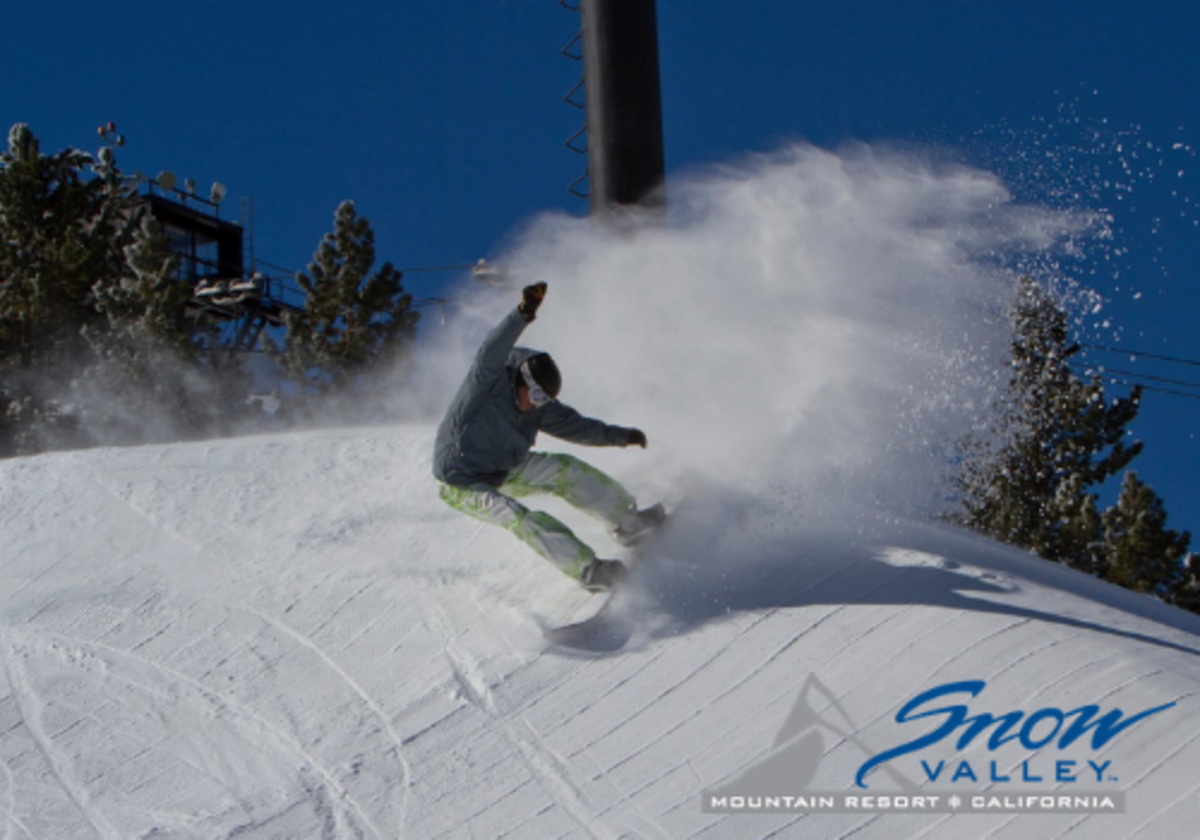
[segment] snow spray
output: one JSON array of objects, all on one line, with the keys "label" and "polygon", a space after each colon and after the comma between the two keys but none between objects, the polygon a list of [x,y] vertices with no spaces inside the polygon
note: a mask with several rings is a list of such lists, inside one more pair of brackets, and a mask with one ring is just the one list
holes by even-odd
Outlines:
[{"label": "snow spray", "polygon": [[938,504],[955,442],[983,421],[986,406],[1007,381],[1008,326],[1005,314],[1018,267],[1056,252],[1069,252],[1098,222],[1087,213],[1016,204],[996,175],[924,156],[862,145],[835,152],[801,145],[693,175],[670,185],[671,223],[620,236],[576,218],[548,216],[533,222],[508,260],[518,278],[550,283],[546,309],[521,341],[553,352],[564,375],[563,399],[586,414],[645,429],[656,451],[677,465],[747,494],[849,500],[895,509]]}]

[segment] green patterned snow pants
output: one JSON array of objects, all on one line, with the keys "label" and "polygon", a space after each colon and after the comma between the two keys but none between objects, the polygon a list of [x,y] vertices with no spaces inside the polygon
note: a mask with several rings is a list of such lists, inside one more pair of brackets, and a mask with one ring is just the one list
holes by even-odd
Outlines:
[{"label": "green patterned snow pants", "polygon": [[462,487],[440,484],[439,497],[451,507],[482,521],[505,528],[566,574],[578,580],[587,565],[595,559],[594,551],[575,536],[568,527],[547,513],[531,510],[516,500],[536,493],[553,494],[604,523],[611,530],[626,524],[626,519],[636,512],[635,498],[616,481],[601,471],[573,456],[562,454],[531,453],[499,488],[484,484]]}]

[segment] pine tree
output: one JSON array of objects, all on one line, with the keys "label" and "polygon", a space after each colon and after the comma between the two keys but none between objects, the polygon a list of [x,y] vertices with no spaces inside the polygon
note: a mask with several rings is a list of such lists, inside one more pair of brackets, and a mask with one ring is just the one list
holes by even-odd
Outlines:
[{"label": "pine tree", "polygon": [[[94,304],[94,286],[111,282],[119,272],[122,248],[131,240],[136,224],[133,204],[110,158],[97,164],[92,157],[75,149],[45,156],[29,126],[17,124],[9,131],[7,151],[0,155],[0,375],[3,379],[5,453],[36,450],[57,443],[73,441],[78,434],[77,419],[62,399],[88,350],[83,331],[99,325],[103,317]],[[86,168],[92,167],[96,177],[86,177]]]},{"label": "pine tree", "polygon": [[1070,343],[1067,317],[1062,307],[1030,278],[1021,278],[1013,311],[1012,376],[999,415],[999,446],[991,451],[975,447],[966,459],[961,479],[963,523],[1007,542],[1033,550],[1047,559],[1065,562],[1087,571],[1097,571],[1100,558],[1096,497],[1089,491],[1123,469],[1143,448],[1140,442],[1126,443],[1127,427],[1136,415],[1142,391],[1135,387],[1127,398],[1108,401],[1100,377],[1084,381],[1071,370],[1070,363],[1080,346]]},{"label": "pine tree", "polygon": [[114,282],[96,282],[92,288],[94,307],[104,318],[81,331],[93,352],[73,390],[83,408],[85,426],[94,438],[115,444],[193,435],[198,432],[193,394],[198,361],[196,326],[186,317],[191,288],[175,280],[175,258],[157,220],[145,213],[133,241],[123,249],[124,269]]},{"label": "pine tree", "polygon": [[96,157],[74,150],[44,156],[35,135],[23,124],[10,130],[8,150],[0,156],[0,456],[101,442],[122,443],[208,432],[217,417],[225,418],[230,407],[212,408],[211,394],[237,406],[239,389],[244,403],[248,385],[229,375],[226,353],[211,353],[208,328],[186,317],[190,288],[175,281],[168,242],[116,162],[112,146],[103,146]]},{"label": "pine tree", "polygon": [[1181,562],[1183,569],[1179,581],[1172,596],[1172,601],[1175,605],[1193,612],[1200,613],[1200,554],[1190,553]]},{"label": "pine tree", "polygon": [[1103,513],[1104,562],[1101,574],[1107,580],[1135,591],[1153,594],[1165,600],[1187,599],[1190,533],[1180,534],[1166,527],[1167,514],[1162,499],[1130,470],[1124,476],[1121,493],[1117,503]]},{"label": "pine tree", "polygon": [[281,346],[268,338],[268,351],[286,377],[297,387],[292,410],[313,416],[332,405],[354,397],[369,399],[381,375],[386,374],[410,349],[419,315],[411,310],[412,297],[404,292],[401,273],[388,262],[371,274],[376,258],[374,233],[367,218],[359,216],[352,201],[345,201],[336,209],[334,230],[323,238],[307,271],[296,277],[306,296],[303,312],[285,315],[286,332]]}]

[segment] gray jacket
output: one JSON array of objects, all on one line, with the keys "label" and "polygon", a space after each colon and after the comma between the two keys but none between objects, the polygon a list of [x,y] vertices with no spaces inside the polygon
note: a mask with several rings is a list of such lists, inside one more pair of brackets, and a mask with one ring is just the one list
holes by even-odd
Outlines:
[{"label": "gray jacket", "polygon": [[624,446],[628,444],[630,429],[585,417],[557,400],[522,413],[517,407],[514,381],[520,364],[538,351],[514,346],[527,324],[523,315],[515,308],[486,338],[438,430],[433,463],[433,476],[445,483],[458,486],[485,484],[498,487],[507,479],[509,473],[524,461],[532,447],[539,430],[578,444],[601,446]]}]

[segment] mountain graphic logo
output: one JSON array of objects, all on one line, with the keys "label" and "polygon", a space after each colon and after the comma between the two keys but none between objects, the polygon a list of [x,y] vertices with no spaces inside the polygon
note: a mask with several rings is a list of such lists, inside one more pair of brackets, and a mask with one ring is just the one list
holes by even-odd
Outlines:
[{"label": "mountain graphic logo", "polygon": [[[767,756],[727,784],[706,792],[705,798],[780,797],[793,796],[809,792],[826,751],[842,741],[854,746],[869,759],[877,754],[855,735],[857,729],[835,695],[814,675],[809,675],[791,711],[778,732]],[[879,769],[889,775],[901,791],[918,792],[918,786],[895,769],[884,763]],[[813,694],[823,696],[827,702],[822,713],[816,710],[811,699]],[[826,736],[832,736],[827,746]]]}]

